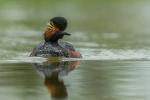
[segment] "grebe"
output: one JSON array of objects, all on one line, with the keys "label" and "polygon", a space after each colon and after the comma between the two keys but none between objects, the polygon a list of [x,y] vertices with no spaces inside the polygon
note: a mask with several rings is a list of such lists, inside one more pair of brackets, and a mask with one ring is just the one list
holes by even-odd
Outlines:
[{"label": "grebe", "polygon": [[51,21],[48,24],[48,26],[45,32],[44,33],[44,40],[46,40],[35,47],[30,55],[31,56],[50,57],[48,56],[61,57],[65,57],[76,58],[80,58],[81,56],[80,52],[75,50],[75,49],[72,44],[71,44],[67,42],[62,41],[59,39],[63,39],[64,35],[72,35],[66,32],[64,32],[67,27],[67,20],[63,17],[55,17],[49,20]]}]

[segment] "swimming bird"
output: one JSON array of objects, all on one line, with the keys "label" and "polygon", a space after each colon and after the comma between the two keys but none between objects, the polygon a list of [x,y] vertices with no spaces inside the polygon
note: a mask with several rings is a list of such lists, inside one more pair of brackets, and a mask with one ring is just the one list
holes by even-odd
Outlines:
[{"label": "swimming bird", "polygon": [[65,32],[65,30],[67,27],[68,23],[66,19],[67,18],[61,17],[55,17],[51,19],[50,20],[48,24],[48,26],[45,32],[44,33],[44,42],[41,43],[34,48],[30,55],[31,56],[47,57],[51,56],[58,57],[65,57],[76,58],[80,58],[81,56],[80,52],[75,50],[74,46],[71,44],[67,42],[63,41],[62,40],[65,35],[72,35],[69,33]]}]

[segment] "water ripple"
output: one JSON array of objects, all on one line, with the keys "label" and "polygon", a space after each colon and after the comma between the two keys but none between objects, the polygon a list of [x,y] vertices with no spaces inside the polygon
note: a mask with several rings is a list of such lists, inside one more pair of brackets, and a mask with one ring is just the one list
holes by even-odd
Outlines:
[{"label": "water ripple", "polygon": [[[82,56],[82,58],[59,58],[59,61],[68,61],[85,60],[114,60],[112,61],[121,60],[150,60],[150,53],[148,49],[147,50],[145,49],[133,50],[113,49],[98,49],[84,48],[80,48],[79,51],[81,52]],[[14,57],[12,56],[11,58],[10,55],[8,60],[8,58],[2,59],[1,58],[0,63],[24,63],[22,62],[27,63],[41,63],[47,60],[52,60],[52,57],[51,59],[47,58],[39,57],[28,57],[29,53],[30,52],[25,52],[27,53],[18,53],[18,54],[16,53]],[[8,52],[3,52],[6,53]]]},{"label": "water ripple", "polygon": [[134,50],[126,49],[127,50],[121,49],[98,49],[84,48],[80,48],[80,50],[82,54],[83,58],[79,59],[73,58],[70,59],[66,58],[63,60],[150,60],[150,54],[149,50],[143,49]]}]

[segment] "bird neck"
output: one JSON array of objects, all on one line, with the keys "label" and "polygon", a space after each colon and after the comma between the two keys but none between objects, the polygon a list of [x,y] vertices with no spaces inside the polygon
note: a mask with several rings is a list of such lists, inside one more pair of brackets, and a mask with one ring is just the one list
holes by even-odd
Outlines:
[{"label": "bird neck", "polygon": [[52,35],[48,37],[44,37],[45,41],[48,42],[57,43],[59,39],[62,39],[64,35],[62,34],[60,33],[62,32],[57,32]]}]

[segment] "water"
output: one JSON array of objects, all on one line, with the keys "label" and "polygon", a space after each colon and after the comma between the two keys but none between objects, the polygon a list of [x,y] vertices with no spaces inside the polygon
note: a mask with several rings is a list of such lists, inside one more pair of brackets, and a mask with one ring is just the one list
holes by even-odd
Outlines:
[{"label": "water", "polygon": [[[11,1],[1,0],[0,3],[0,55],[0,98],[3,100],[44,100],[52,100],[57,98],[65,100],[117,100],[150,100],[150,77],[149,71],[150,61],[150,39],[149,41],[150,31],[149,27],[150,25],[150,12],[149,1],[145,0],[139,1],[141,0],[132,1],[128,0],[124,1],[114,0],[100,0],[86,1],[86,5],[84,0],[75,0],[77,1],[69,0],[56,1],[50,0],[29,0],[15,0]],[[52,58],[28,57],[33,47],[42,41],[42,34],[46,26],[49,19],[54,16],[64,16],[68,19],[69,23],[67,31],[73,34],[69,37],[65,37],[64,41],[69,41],[82,53],[83,57],[82,59],[66,58],[61,58],[57,59]],[[55,61],[59,60],[59,62]]]}]

